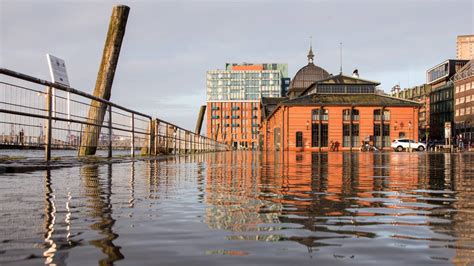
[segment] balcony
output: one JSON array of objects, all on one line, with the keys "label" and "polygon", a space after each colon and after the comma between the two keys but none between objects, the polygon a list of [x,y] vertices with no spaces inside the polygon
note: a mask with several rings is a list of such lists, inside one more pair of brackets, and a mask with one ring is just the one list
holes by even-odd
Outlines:
[{"label": "balcony", "polygon": [[214,115],[210,117],[213,119],[218,119],[221,117],[217,115]]},{"label": "balcony", "polygon": [[241,109],[237,106],[235,106],[231,108],[233,109],[231,110],[239,110]]},{"label": "balcony", "polygon": [[219,110],[219,107],[212,107],[211,110]]},{"label": "balcony", "polygon": [[232,118],[233,119],[238,119],[241,117],[237,115],[233,115]]}]

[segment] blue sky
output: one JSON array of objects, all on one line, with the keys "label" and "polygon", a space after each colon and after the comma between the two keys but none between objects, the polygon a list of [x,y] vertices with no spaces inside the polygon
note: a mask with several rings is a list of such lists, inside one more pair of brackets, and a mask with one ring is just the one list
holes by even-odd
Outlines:
[{"label": "blue sky", "polygon": [[45,54],[50,53],[66,60],[71,85],[75,88],[92,93],[95,82],[112,7],[116,4],[125,4],[131,7],[127,28],[114,83],[111,100],[121,105],[171,121],[193,130],[200,105],[205,103],[206,71],[223,68],[226,62],[277,62],[288,63],[290,76],[307,63],[306,56],[309,44],[309,36],[313,36],[313,49],[315,53],[315,63],[332,73],[339,73],[339,43],[343,42],[343,72],[350,73],[357,66],[361,77],[382,82],[381,87],[387,91],[398,82],[403,87],[418,85],[425,81],[425,70],[445,60],[456,56],[456,36],[462,34],[472,34],[474,30],[473,16],[474,12],[473,1],[427,0],[417,1],[175,1],[25,1],[0,0],[0,66],[49,80],[48,69]]}]

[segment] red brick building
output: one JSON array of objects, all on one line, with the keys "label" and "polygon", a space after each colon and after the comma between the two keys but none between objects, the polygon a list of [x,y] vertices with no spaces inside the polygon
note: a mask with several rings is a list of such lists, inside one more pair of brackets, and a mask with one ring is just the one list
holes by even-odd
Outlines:
[{"label": "red brick building", "polygon": [[[382,95],[376,93],[376,87],[379,83],[354,77],[345,76],[341,74],[317,81],[296,96],[281,98],[268,104],[268,100],[262,98],[263,120],[260,129],[262,148],[268,150],[284,150],[317,151],[328,150],[332,143],[338,143],[340,150],[358,149],[363,139],[370,138],[376,147],[389,150],[392,139],[403,137],[418,140],[418,110],[422,105],[416,102]],[[299,80],[296,75],[292,81]]]},{"label": "red brick building", "polygon": [[474,142],[474,70],[474,60],[471,60],[462,68],[455,74],[453,80],[454,80],[455,94],[454,92],[455,106],[454,111],[455,109],[454,119],[456,131],[457,135],[461,134],[466,141]]}]

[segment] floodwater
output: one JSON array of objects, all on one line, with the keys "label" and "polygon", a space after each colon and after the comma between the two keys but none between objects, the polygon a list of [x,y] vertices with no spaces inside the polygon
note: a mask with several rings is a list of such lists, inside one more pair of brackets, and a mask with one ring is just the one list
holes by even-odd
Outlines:
[{"label": "floodwater", "polygon": [[90,165],[21,174],[0,174],[0,264],[33,265],[49,264],[66,265],[145,265],[338,265],[343,264],[368,265],[474,265],[474,154],[410,153],[279,153],[243,151],[239,152],[213,153],[178,157],[164,161],[141,161],[109,165]]}]

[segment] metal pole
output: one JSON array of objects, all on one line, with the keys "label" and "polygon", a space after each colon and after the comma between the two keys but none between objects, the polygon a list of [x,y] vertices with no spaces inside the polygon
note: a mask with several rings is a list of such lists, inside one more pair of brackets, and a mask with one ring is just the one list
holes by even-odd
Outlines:
[{"label": "metal pole", "polygon": [[154,129],[153,120],[154,119],[150,118],[149,125],[150,130],[149,133],[149,137],[147,153],[148,156],[152,155],[152,148],[154,141]]},{"label": "metal pole", "polygon": [[110,104],[108,107],[109,116],[108,127],[109,137],[108,154],[108,158],[111,158],[112,156],[112,107]]},{"label": "metal pole", "polygon": [[132,113],[131,116],[131,156],[134,157],[135,157],[135,147],[134,130],[134,113]]},{"label": "metal pole", "polygon": [[50,161],[51,157],[51,152],[52,132],[52,89],[51,87],[47,87],[47,104],[46,108],[47,108],[48,117],[46,129],[46,138],[45,153],[45,157],[46,161]]}]

